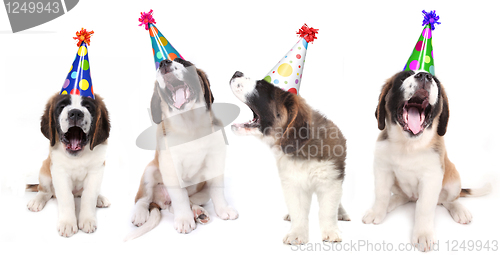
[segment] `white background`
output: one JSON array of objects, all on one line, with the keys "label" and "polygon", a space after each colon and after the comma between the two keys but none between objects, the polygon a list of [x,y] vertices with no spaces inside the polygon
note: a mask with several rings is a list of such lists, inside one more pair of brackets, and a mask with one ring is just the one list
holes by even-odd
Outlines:
[{"label": "white background", "polygon": [[[256,78],[263,77],[298,40],[295,33],[304,23],[319,29],[318,40],[309,46],[300,93],[314,109],[318,109],[339,126],[347,139],[347,166],[342,202],[353,221],[340,223],[344,243],[367,241],[374,243],[391,243],[395,248],[410,241],[415,205],[410,203],[391,212],[381,225],[363,225],[361,219],[374,200],[372,164],[374,143],[379,132],[374,114],[380,89],[385,81],[404,66],[422,30],[422,10],[437,10],[442,22],[433,33],[436,74],[448,91],[451,113],[446,140],[449,156],[461,174],[463,187],[476,188],[489,181],[494,185],[493,193],[484,197],[459,199],[474,215],[473,223],[465,226],[455,223],[443,207],[436,208],[435,233],[442,251],[447,251],[446,241],[500,241],[498,214],[498,193],[500,142],[498,112],[500,46],[498,7],[493,1],[384,1],[254,1],[241,3],[234,1],[140,1],[133,3],[122,1],[88,1],[83,1],[62,17],[23,32],[12,35],[5,10],[0,10],[0,90],[1,132],[0,189],[0,249],[18,253],[52,253],[53,249],[75,253],[136,252],[175,254],[182,252],[212,253],[288,252],[292,248],[281,243],[290,225],[282,220],[286,209],[274,160],[268,148],[255,138],[236,136],[226,127],[229,144],[226,165],[226,194],[229,201],[240,213],[239,220],[226,222],[217,218],[211,203],[206,206],[213,221],[186,235],[178,234],[173,227],[173,215],[164,211],[160,226],[144,236],[127,244],[121,241],[134,227],[130,222],[135,196],[144,167],[153,158],[154,152],[140,149],[134,145],[136,137],[151,124],[147,111],[153,90],[154,66],[148,32],[138,25],[139,12],[153,9],[158,28],[183,56],[208,73],[216,102],[232,103],[240,106],[241,114],[234,122],[244,122],[252,117],[251,111],[236,98],[229,89],[228,82],[236,69]],[[48,152],[48,141],[40,132],[39,122],[47,99],[60,90],[77,50],[72,36],[82,27],[95,31],[89,49],[94,91],[104,97],[110,113],[112,125],[102,192],[113,203],[109,209],[97,209],[98,229],[94,234],[79,233],[68,239],[57,235],[57,200],[51,200],[42,212],[32,213],[25,206],[35,194],[23,192],[25,183],[36,183],[39,169]],[[310,216],[310,243],[320,243],[317,200],[313,199]]]}]

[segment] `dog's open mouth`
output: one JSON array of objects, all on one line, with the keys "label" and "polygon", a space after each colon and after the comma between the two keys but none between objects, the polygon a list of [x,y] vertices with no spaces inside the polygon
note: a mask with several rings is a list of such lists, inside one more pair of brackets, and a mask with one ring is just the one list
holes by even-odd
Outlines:
[{"label": "dog's open mouth", "polygon": [[185,104],[189,102],[190,100],[190,91],[189,87],[185,82],[184,84],[174,87],[172,87],[171,92],[172,92],[173,106],[179,109]]},{"label": "dog's open mouth", "polygon": [[430,119],[431,111],[432,106],[429,103],[428,97],[414,96],[409,100],[405,102],[400,110],[398,118],[399,123],[401,124],[404,130],[415,136],[420,135],[424,130],[430,123]]},{"label": "dog's open mouth", "polygon": [[178,109],[182,109],[184,105],[185,105],[190,102],[192,93],[191,94],[191,90],[189,86],[186,82],[176,79],[174,75],[170,74],[166,76],[166,86],[169,91],[170,91],[171,97],[173,101],[173,106]]},{"label": "dog's open mouth", "polygon": [[72,154],[76,153],[82,150],[84,147],[87,141],[87,136],[81,128],[76,126],[74,126],[69,128],[67,132],[63,135],[62,140],[62,141],[65,146],[67,151]]},{"label": "dog's open mouth", "polygon": [[252,111],[254,116],[253,119],[248,121],[248,122],[236,124],[233,124],[234,127],[241,128],[259,128],[260,126],[260,117],[254,110],[250,108]]}]

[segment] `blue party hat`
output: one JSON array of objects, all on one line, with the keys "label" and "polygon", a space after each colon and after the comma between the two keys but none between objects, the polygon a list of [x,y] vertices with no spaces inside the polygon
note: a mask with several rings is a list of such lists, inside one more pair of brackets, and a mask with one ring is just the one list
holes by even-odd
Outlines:
[{"label": "blue party hat", "polygon": [[91,78],[90,71],[89,59],[88,54],[88,46],[90,43],[90,38],[94,32],[89,30],[89,32],[82,28],[81,30],[76,33],[77,36],[73,38],[78,40],[77,46],[79,46],[76,56],[61,90],[60,94],[65,94],[80,95],[84,97],[89,97],[94,99],[94,95]]}]

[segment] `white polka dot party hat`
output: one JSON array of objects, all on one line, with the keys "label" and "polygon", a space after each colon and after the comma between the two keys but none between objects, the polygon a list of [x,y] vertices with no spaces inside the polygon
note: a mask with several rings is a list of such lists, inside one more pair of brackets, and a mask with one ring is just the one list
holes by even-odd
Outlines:
[{"label": "white polka dot party hat", "polygon": [[298,94],[300,86],[308,44],[313,42],[316,38],[316,34],[318,33],[318,29],[315,29],[304,24],[297,33],[301,38],[292,48],[275,66],[267,75],[264,80],[294,94]]},{"label": "white polka dot party hat", "polygon": [[90,38],[94,32],[92,31],[88,31],[83,28],[80,31],[76,32],[76,37],[72,38],[78,40],[77,46],[79,47],[77,54],[71,67],[61,90],[60,94],[64,95],[67,94],[76,95],[80,95],[84,97],[89,97],[94,99],[94,95],[90,71],[89,59],[88,54],[88,50],[87,46],[90,45]]},{"label": "white polka dot party hat", "polygon": [[166,60],[173,60],[178,57],[184,59],[168,40],[161,33],[154,24],[156,23],[152,15],[153,13],[153,9],[148,12],[141,12],[141,17],[139,18],[140,26],[144,25],[146,30],[149,30],[150,37],[152,45],[152,48],[154,56],[155,66],[157,70],[161,61]]}]

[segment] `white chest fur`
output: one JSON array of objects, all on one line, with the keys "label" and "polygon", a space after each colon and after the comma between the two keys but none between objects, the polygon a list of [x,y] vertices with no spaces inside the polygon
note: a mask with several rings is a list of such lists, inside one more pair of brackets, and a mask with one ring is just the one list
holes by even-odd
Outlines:
[{"label": "white chest fur", "polygon": [[66,176],[72,180],[74,189],[78,189],[82,187],[85,178],[89,172],[101,170],[104,164],[107,145],[105,144],[101,144],[97,146],[92,150],[89,149],[89,146],[85,146],[84,150],[80,152],[77,156],[68,155],[65,150],[63,145],[58,143],[51,149],[51,175],[58,174]]},{"label": "white chest fur", "polygon": [[220,175],[224,173],[226,148],[225,139],[221,130],[215,132],[194,140],[190,141],[186,138],[187,142],[173,146],[168,145],[169,137],[179,135],[178,133],[168,133],[166,137],[161,136],[159,143],[163,143],[165,149],[161,149],[159,159],[162,176],[169,176],[169,180],[163,180],[168,185],[177,185],[177,183],[171,183],[171,177],[176,176],[178,183],[182,188],[202,182]]},{"label": "white chest fur", "polygon": [[282,155],[276,155],[277,165],[280,177],[282,181],[287,181],[299,184],[305,189],[309,189],[316,186],[321,183],[336,180],[339,175],[339,171],[335,168],[335,164],[331,161],[319,161],[314,159],[308,160],[297,159],[289,155],[280,154]]},{"label": "white chest fur", "polygon": [[376,146],[374,167],[376,171],[387,171],[392,172],[401,190],[410,198],[416,200],[419,196],[419,183],[423,182],[430,178],[440,178],[442,179],[444,172],[441,165],[439,154],[430,147],[412,150],[408,150],[403,144],[393,143],[387,141],[383,141],[377,142]]}]

